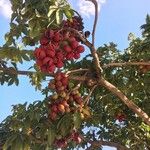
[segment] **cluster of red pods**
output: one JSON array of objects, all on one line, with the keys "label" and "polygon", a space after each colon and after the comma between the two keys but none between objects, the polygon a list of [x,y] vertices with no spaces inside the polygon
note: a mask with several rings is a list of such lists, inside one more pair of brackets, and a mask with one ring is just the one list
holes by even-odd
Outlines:
[{"label": "cluster of red pods", "polygon": [[[40,45],[39,47],[35,49],[34,54],[36,61],[36,63],[40,68],[42,72],[51,73],[55,71],[57,67],[58,68],[62,68],[63,67],[65,62],[69,60],[79,59],[80,58],[80,54],[84,52],[84,46],[80,44],[79,38],[76,37],[74,33],[68,32],[70,31],[64,30],[64,31],[60,29],[47,29],[43,35],[40,40]],[[77,17],[76,15],[73,19],[73,22],[65,21],[63,23],[64,26],[67,27],[71,27],[75,29],[79,29],[79,30],[83,29],[79,23],[78,22]]]},{"label": "cluster of red pods", "polygon": [[[78,90],[72,90],[69,88],[69,84],[67,75],[64,73],[60,72],[56,72],[53,79],[49,82],[49,89],[50,87],[51,91],[54,91],[53,95],[50,96],[50,102],[48,106],[49,110],[49,117],[50,121],[54,122],[54,123],[58,121],[66,114],[69,113],[73,114],[76,112],[80,112],[83,106],[83,101],[81,95]],[[69,135],[65,136],[66,137],[61,136],[61,138],[56,137],[53,144],[54,144],[55,147],[61,148],[65,148],[68,144],[70,142],[80,143],[82,140],[78,132],[73,130],[71,130]]]},{"label": "cluster of red pods", "polygon": [[[85,48],[81,44],[79,39],[75,34],[61,28],[57,29],[47,29],[44,33],[40,40],[40,45],[39,47],[35,49],[34,54],[37,66],[39,67],[42,72],[47,73],[54,73],[54,79],[50,80],[48,88],[54,93],[50,96],[50,100],[48,104],[48,117],[50,121],[55,123],[56,122],[67,113],[73,113],[79,111],[83,106],[83,101],[81,95],[78,90],[71,90],[69,87],[69,83],[68,78],[65,73],[60,72],[60,68],[64,67],[66,61],[69,61],[80,58],[80,54],[84,52]],[[75,143],[79,143],[82,141],[80,136],[78,132],[74,129],[70,131],[70,134],[64,137],[61,136],[61,138],[55,137],[54,143],[53,143],[55,147],[61,148],[65,148],[68,144],[70,141],[74,141]],[[72,23],[68,20],[64,20],[62,23],[62,27],[65,28],[69,27],[79,31],[82,32],[83,28],[82,18],[75,16],[72,19]]]}]

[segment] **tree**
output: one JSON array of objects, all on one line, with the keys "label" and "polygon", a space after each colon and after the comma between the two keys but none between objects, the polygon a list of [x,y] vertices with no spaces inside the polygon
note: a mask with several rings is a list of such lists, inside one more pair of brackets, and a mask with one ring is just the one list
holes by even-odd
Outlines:
[{"label": "tree", "polygon": [[[30,78],[31,84],[45,96],[45,100],[37,101],[31,104],[20,104],[13,106],[13,114],[7,117],[0,125],[0,142],[4,150],[21,150],[36,149],[44,150],[61,148],[66,149],[82,148],[87,149],[99,149],[106,145],[114,147],[121,150],[131,149],[136,150],[150,149],[150,113],[149,106],[150,93],[149,89],[150,65],[150,16],[147,15],[145,24],[140,27],[143,29],[143,38],[136,38],[133,34],[129,34],[130,46],[123,52],[119,51],[114,43],[95,48],[95,35],[98,16],[98,8],[96,0],[88,0],[95,5],[95,18],[92,33],[92,42],[88,41],[89,31],[83,31],[83,21],[79,13],[71,8],[70,4],[65,0],[31,0],[11,0],[13,14],[12,12],[10,27],[10,32],[5,35],[6,43],[0,49],[0,81],[1,85],[8,83],[9,86],[13,84],[19,85],[19,75],[25,75]],[[18,63],[22,64],[27,60],[31,65],[30,71],[24,71],[18,70]],[[90,53],[80,59],[80,55],[85,49],[90,49]],[[42,86],[43,81],[47,81],[47,87]],[[33,59],[36,64],[31,64]]]}]

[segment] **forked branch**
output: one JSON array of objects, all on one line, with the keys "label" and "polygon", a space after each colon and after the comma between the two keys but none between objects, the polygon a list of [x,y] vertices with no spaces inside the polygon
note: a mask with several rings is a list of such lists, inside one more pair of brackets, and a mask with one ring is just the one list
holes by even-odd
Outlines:
[{"label": "forked branch", "polygon": [[150,119],[148,115],[132,101],[127,98],[119,89],[109,82],[103,78],[102,77],[99,81],[99,84],[103,86],[119,98],[120,98],[121,101],[129,107],[127,108],[129,108],[141,118],[146,124],[150,126]]}]

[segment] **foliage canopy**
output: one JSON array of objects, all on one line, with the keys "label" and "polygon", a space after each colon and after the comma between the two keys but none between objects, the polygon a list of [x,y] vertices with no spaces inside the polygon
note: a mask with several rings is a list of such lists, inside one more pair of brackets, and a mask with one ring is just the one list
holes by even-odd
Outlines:
[{"label": "foliage canopy", "polygon": [[[55,92],[47,86],[45,88],[42,84],[43,81],[52,80],[54,73],[43,73],[35,62],[34,49],[39,46],[39,42],[46,29],[62,29],[62,22],[67,19],[71,22],[73,16],[80,16],[80,14],[71,8],[67,0],[11,0],[13,14],[12,12],[10,27],[10,31],[5,36],[6,43],[0,49],[0,81],[1,85],[6,84],[10,85],[15,84],[19,87],[19,75],[27,75],[30,79],[30,83],[45,96],[45,99],[37,101],[31,104],[26,103],[13,106],[13,114],[7,117],[0,125],[0,142],[5,150],[26,150],[30,149],[37,150],[44,150],[57,149],[55,145],[53,144],[56,138],[59,139],[66,137],[71,131],[76,130],[80,135],[82,141],[78,144],[72,141],[63,149],[75,149],[79,148],[88,149],[99,149],[104,145],[113,146],[119,149],[144,150],[150,149],[150,118],[148,117],[150,114],[150,90],[149,92],[150,84],[150,16],[147,15],[145,24],[141,26],[143,36],[139,38],[130,33],[128,38],[130,42],[129,47],[122,51],[118,50],[116,44],[112,43],[106,44],[97,48],[94,47],[94,42],[90,43],[85,36],[86,30],[81,32],[68,27],[68,31],[74,32],[85,47],[90,49],[91,53],[78,60],[67,61],[64,66],[60,70],[68,74],[70,90],[80,85],[79,90],[85,103],[82,109],[83,119],[80,111],[65,113],[56,121],[52,121],[48,116],[49,110],[48,104],[50,100],[50,96]],[[31,64],[30,71],[19,71],[18,64],[24,64],[25,61]],[[96,40],[94,36],[94,31],[96,28],[96,20],[98,16],[96,16],[95,23],[92,34],[93,41]],[[97,8],[97,4],[95,0],[88,0],[95,4],[95,8]]]}]

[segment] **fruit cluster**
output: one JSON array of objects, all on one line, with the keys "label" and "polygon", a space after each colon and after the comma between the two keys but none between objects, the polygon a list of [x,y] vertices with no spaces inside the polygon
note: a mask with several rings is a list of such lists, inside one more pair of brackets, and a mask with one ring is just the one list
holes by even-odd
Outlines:
[{"label": "fruit cluster", "polygon": [[[44,34],[41,38],[40,40],[40,44],[39,48],[36,48],[34,52],[34,54],[36,61],[37,64],[40,68],[42,72],[50,73],[54,72],[56,68],[61,68],[63,67],[65,62],[69,60],[78,59],[80,58],[80,53],[82,53],[84,52],[84,48],[80,43],[79,39],[74,35],[75,34],[68,31],[56,30],[47,29]],[[70,24],[76,29],[81,29],[78,27],[79,25],[76,20],[77,20],[77,16],[72,19],[75,20]],[[73,24],[78,24],[76,25]],[[65,26],[67,26],[66,24]]]},{"label": "fruit cluster", "polygon": [[82,18],[78,16],[74,16],[73,18],[72,16],[72,21],[68,20],[63,20],[62,24],[64,28],[65,27],[68,28],[69,27],[73,28],[79,31],[83,31],[84,28],[83,23],[82,19],[83,20]]},{"label": "fruit cluster", "polygon": [[117,119],[120,123],[121,122],[126,120],[126,115],[123,113],[118,113],[116,116],[116,121]]},{"label": "fruit cluster", "polygon": [[77,131],[72,131],[72,133],[70,135],[63,138],[57,139],[55,139],[54,143],[55,147],[59,148],[63,148],[67,147],[68,143],[72,141],[76,143],[77,144],[81,143],[82,141],[82,139],[80,135]]},{"label": "fruit cluster", "polygon": [[49,107],[50,111],[49,116],[51,120],[56,120],[56,119],[61,117],[62,115],[62,114],[76,111],[78,107],[82,107],[83,105],[83,103],[81,95],[78,90],[73,90],[72,92],[69,88],[69,85],[68,78],[64,73],[60,72],[56,72],[56,73],[53,80],[51,80],[49,84],[49,88],[55,92],[54,94],[50,96],[51,104],[50,102]]}]

